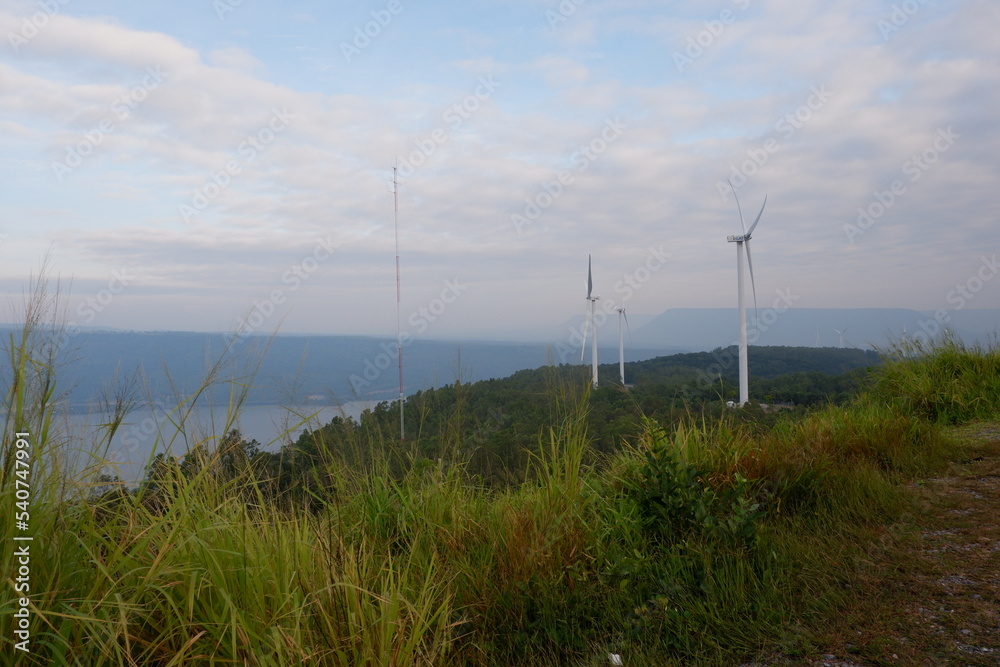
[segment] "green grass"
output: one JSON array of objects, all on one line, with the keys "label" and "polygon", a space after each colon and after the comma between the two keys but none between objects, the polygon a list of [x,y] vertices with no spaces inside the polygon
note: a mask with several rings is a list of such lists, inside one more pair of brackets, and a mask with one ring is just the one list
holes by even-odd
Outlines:
[{"label": "green grass", "polygon": [[[938,424],[995,416],[1000,405],[996,349],[967,349],[949,340],[934,349],[907,350],[878,371],[869,390],[848,406],[823,408],[766,429],[733,415],[662,425],[649,421],[644,435],[606,456],[593,451],[586,428],[588,397],[566,403],[540,438],[528,469],[508,471],[511,484],[486,487],[469,474],[461,458],[463,428],[450,424],[453,456],[431,461],[392,446],[390,433],[377,442],[354,444],[366,455],[347,458],[319,448],[307,495],[317,501],[305,508],[269,491],[270,473],[211,440],[179,462],[161,461],[157,478],[135,492],[121,488],[95,495],[105,441],[92,444],[95,464],[72,471],[59,463],[67,450],[86,446],[59,438],[53,427],[57,366],[38,343],[48,303],[41,289],[22,336],[6,342],[6,417],[0,485],[3,591],[0,595],[1,660],[27,665],[557,665],[606,665],[608,652],[621,653],[627,664],[726,665],[778,648],[792,655],[812,649],[825,617],[840,609],[875,534],[909,507],[904,482],[937,469],[961,450],[943,435]],[[15,431],[32,431],[31,654],[14,654],[14,523]],[[123,424],[129,400],[112,406],[108,424]],[[234,384],[233,412],[238,411],[243,383]]]},{"label": "green grass", "polygon": [[997,406],[1000,402],[1000,346],[968,346],[949,336],[931,344],[909,341],[898,343],[889,352],[895,363],[890,364],[879,374],[875,391],[880,395],[891,398],[908,411],[924,419],[941,424],[958,424],[976,420],[995,419]]}]

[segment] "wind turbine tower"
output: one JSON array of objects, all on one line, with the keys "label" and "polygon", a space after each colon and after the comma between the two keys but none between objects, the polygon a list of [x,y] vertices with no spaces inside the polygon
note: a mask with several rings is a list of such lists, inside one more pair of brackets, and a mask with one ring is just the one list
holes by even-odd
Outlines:
[{"label": "wind turbine tower", "polygon": [[623,387],[627,386],[625,382],[625,370],[624,366],[625,362],[624,353],[624,337],[623,320],[625,327],[628,327],[627,317],[625,314],[625,309],[624,306],[617,309],[619,316],[619,360],[620,380]]},{"label": "wind turbine tower", "polygon": [[839,336],[839,347],[844,349],[845,345],[845,333],[850,328],[846,326],[844,330],[839,330],[835,328],[833,329]]},{"label": "wind turbine tower", "polygon": [[588,318],[585,324],[583,341],[581,351],[581,362],[584,360],[588,330],[592,330],[592,383],[595,390],[598,386],[598,363],[597,342],[595,314],[596,302],[600,297],[593,296],[593,290],[591,260],[591,256],[588,255],[587,301],[589,302],[589,313]]},{"label": "wind turbine tower", "polygon": [[729,182],[730,186],[733,190],[739,212],[743,234],[727,236],[727,241],[737,243],[739,334],[739,371],[740,391],[739,406],[744,405],[748,399],[748,372],[746,315],[744,291],[744,246],[746,255],[746,263],[749,269],[750,278],[754,296],[754,302],[756,311],[756,298],[750,249],[750,242],[752,234],[760,220],[767,199],[765,195],[764,203],[754,222],[748,229],[744,220],[735,187]]}]

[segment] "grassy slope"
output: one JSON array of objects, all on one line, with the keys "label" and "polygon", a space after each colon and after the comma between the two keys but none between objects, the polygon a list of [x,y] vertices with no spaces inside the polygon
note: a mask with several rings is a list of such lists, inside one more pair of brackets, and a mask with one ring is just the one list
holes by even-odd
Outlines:
[{"label": "grassy slope", "polygon": [[[859,582],[883,550],[879,539],[911,512],[910,481],[940,469],[963,451],[939,426],[997,414],[1000,354],[949,345],[914,360],[906,350],[873,388],[848,407],[828,407],[765,432],[732,419],[686,423],[669,436],[655,427],[608,460],[596,461],[589,449],[582,404],[570,404],[541,438],[529,482],[490,492],[470,482],[460,461],[427,462],[394,479],[377,461],[362,471],[330,459],[322,485],[334,501],[319,513],[278,509],[258,493],[252,477],[212,459],[165,471],[158,484],[137,495],[118,492],[82,501],[93,475],[66,480],[55,463],[66,445],[46,436],[36,440],[32,508],[32,654],[18,664],[501,665],[603,664],[609,651],[623,654],[628,664],[727,665],[775,650],[807,654],[830,640],[829,621],[854,608]],[[50,412],[36,400],[49,378],[28,338],[9,342],[11,383],[0,483],[0,515],[13,516],[11,433],[28,425],[40,435]],[[0,642],[13,637],[15,597],[9,579],[0,600]],[[2,523],[2,572],[14,572],[12,522]],[[2,660],[12,657],[10,644],[3,645]]]},{"label": "grassy slope", "polygon": [[1000,665],[1000,563],[1000,426],[975,424],[955,433],[967,445],[966,458],[950,464],[947,469],[914,485],[913,506],[895,522],[884,527],[867,547],[869,558],[859,569],[853,583],[854,596],[847,600],[843,610],[816,636],[817,651],[864,664],[953,665]]}]

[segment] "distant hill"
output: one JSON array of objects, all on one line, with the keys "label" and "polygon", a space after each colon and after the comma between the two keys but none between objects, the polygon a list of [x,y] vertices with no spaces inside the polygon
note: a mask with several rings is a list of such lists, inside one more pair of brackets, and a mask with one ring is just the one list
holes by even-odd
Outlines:
[{"label": "distant hill", "polygon": [[[632,442],[644,431],[644,417],[669,425],[690,414],[723,414],[726,400],[736,398],[737,388],[736,348],[722,348],[709,352],[669,355],[625,365],[629,391],[622,390],[616,364],[600,365],[600,388],[590,391],[590,369],[578,364],[554,366],[520,371],[508,377],[420,391],[407,398],[405,416],[407,432],[421,432],[420,445],[423,455],[432,460],[440,457],[441,448],[460,442],[475,473],[490,479],[498,462],[528,464],[530,450],[534,452],[540,438],[562,414],[585,404],[587,434],[597,451],[615,452],[624,438]],[[865,370],[882,362],[875,352],[852,349],[794,347],[756,347],[750,349],[751,402],[780,404],[801,409],[827,403],[848,401],[861,389],[867,377]],[[384,402],[360,414],[360,427],[376,433],[393,433],[398,427],[398,402]],[[324,427],[328,443],[337,442],[346,426],[336,417]],[[340,452],[357,457],[359,451],[334,445]],[[310,434],[302,435],[299,444],[309,448]]]},{"label": "distant hill", "polygon": [[[870,350],[850,349],[768,346],[750,348],[748,355],[749,372],[752,379],[770,379],[794,373],[819,373],[829,375],[841,375],[856,369],[878,365],[880,361],[878,354]],[[721,377],[735,384],[738,380],[738,348],[733,346],[704,352],[670,355],[625,365],[626,381],[631,384],[646,385],[691,378]],[[617,377],[617,366],[609,369]]]},{"label": "distant hill", "polygon": [[[78,407],[93,402],[120,380],[138,375],[146,387],[141,394],[169,403],[195,392],[219,358],[226,358],[217,378],[221,380],[236,378],[251,384],[250,404],[339,403],[358,399],[378,400],[394,398],[398,392],[398,371],[395,340],[362,337],[281,335],[273,338],[253,337],[236,341],[224,356],[228,339],[222,334],[169,332],[81,332],[67,340],[60,359],[65,364],[58,374],[63,399]],[[451,383],[458,379],[467,382],[508,376],[519,370],[579,360],[579,348],[548,344],[435,341],[416,341],[403,348],[405,393]],[[220,384],[208,396],[214,404],[227,403],[230,385]],[[627,357],[631,361],[656,356],[659,351],[630,348]],[[617,350],[601,349],[601,358],[617,358]]]},{"label": "distant hill", "polygon": [[[706,352],[672,354],[624,364],[627,384],[639,390],[678,391],[683,387],[685,396],[708,400],[717,390],[708,388],[722,379],[734,389],[738,384],[738,349],[734,346]],[[760,400],[764,392],[773,390],[775,378],[787,379],[793,376],[807,376],[810,383],[822,385],[817,376],[836,377],[879,365],[882,359],[872,350],[773,346],[750,348],[748,357],[752,398]],[[565,365],[555,369],[543,368],[520,371],[507,378],[489,381],[490,386],[525,392],[541,392],[556,379],[570,381],[584,385],[589,384],[589,369],[579,365]],[[599,381],[602,389],[620,387],[618,364],[600,364]]]},{"label": "distant hill", "polygon": [[[931,314],[905,309],[820,309],[792,307],[782,312],[771,308],[770,300],[761,299],[757,313],[761,321],[759,329],[755,331],[753,309],[748,309],[748,335],[751,345],[788,346],[840,347],[840,336],[835,330],[844,331],[844,346],[860,348],[885,347],[891,340],[914,335],[919,332],[934,333],[939,326]],[[737,309],[699,309],[679,308],[668,310],[632,331],[632,344],[642,347],[658,347],[671,346],[700,350],[712,349],[735,344],[737,340]],[[1000,327],[1000,310],[965,310],[948,312],[947,329],[967,342],[985,340]]]},{"label": "distant hill", "polygon": [[[253,378],[249,401],[261,405],[391,399],[398,393],[398,375],[394,340],[368,337],[280,335],[270,340],[259,336],[235,341],[219,378]],[[58,374],[64,399],[77,406],[95,401],[118,378],[139,374],[148,389],[143,395],[170,402],[194,392],[227,347],[227,335],[215,333],[104,331],[82,331],[66,341],[61,359],[69,364]],[[550,365],[579,364],[579,342],[568,333],[575,323],[569,322],[556,340],[533,343],[417,340],[404,347],[404,383],[406,394],[460,380],[464,382],[506,377],[518,371]],[[932,329],[933,318],[927,314],[905,309],[820,309],[792,308],[780,313],[761,302],[759,333],[750,325],[750,345],[839,348],[840,336],[833,329],[844,331],[844,348],[885,347],[891,338]],[[667,352],[694,352],[725,348],[736,343],[736,309],[672,309],[654,317],[632,316],[635,327],[626,338],[626,359],[631,362],[661,357]],[[1000,327],[1000,310],[967,310],[948,312],[950,331],[967,341],[986,340]],[[606,363],[609,381],[617,378],[618,317],[609,317],[599,334],[601,360]],[[228,401],[228,386],[218,386],[209,397],[217,404]],[[767,372],[758,367],[763,357],[751,355],[751,374],[763,378]],[[679,358],[658,364],[680,364]]]}]

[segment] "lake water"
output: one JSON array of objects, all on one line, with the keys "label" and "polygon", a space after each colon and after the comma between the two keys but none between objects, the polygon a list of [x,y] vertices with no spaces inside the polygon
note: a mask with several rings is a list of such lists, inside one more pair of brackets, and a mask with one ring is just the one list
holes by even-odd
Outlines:
[{"label": "lake water", "polygon": [[[128,483],[142,480],[146,465],[157,452],[165,451],[179,457],[191,446],[204,442],[211,446],[227,427],[227,409],[221,408],[195,407],[180,426],[181,416],[156,405],[132,411],[116,433],[103,459],[116,464],[114,473]],[[235,422],[228,428],[238,428],[245,440],[257,440],[265,450],[276,451],[284,444],[294,442],[304,430],[317,428],[328,423],[336,416],[349,416],[357,420],[363,411],[374,407],[375,402],[360,401],[347,403],[342,406],[250,406],[242,408]],[[65,417],[64,427],[71,443],[77,443],[84,449],[97,440],[101,431],[102,415],[71,413]],[[73,452],[78,467],[93,459],[85,451]]]}]

